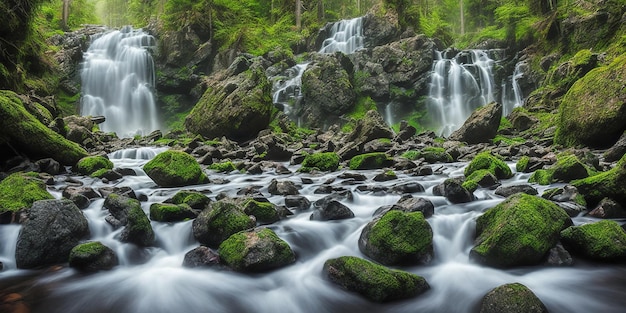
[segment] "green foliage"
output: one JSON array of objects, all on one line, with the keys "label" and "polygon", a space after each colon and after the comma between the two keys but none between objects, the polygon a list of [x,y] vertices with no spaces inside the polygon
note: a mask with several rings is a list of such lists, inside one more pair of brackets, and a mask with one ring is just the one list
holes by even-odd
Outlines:
[{"label": "green foliage", "polygon": [[346,114],[351,119],[347,123],[342,126],[342,131],[348,133],[352,131],[355,126],[357,121],[363,118],[369,110],[377,110],[376,103],[371,97],[359,97],[356,104],[351,111]]}]

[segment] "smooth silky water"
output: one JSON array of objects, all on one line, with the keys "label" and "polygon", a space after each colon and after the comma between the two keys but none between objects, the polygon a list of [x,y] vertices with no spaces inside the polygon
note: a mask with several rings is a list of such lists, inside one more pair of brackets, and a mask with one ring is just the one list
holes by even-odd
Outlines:
[{"label": "smooth silky water", "polygon": [[[193,237],[191,229],[192,221],[173,223],[151,222],[158,240],[155,247],[141,248],[117,240],[121,229],[115,230],[103,220],[108,212],[102,209],[104,199],[97,199],[83,212],[89,222],[92,240],[99,240],[116,251],[121,263],[112,270],[91,274],[82,274],[66,266],[55,271],[17,270],[14,255],[19,225],[0,225],[1,244],[0,259],[6,267],[0,274],[0,284],[21,279],[28,282],[40,296],[33,309],[34,313],[86,313],[117,312],[121,313],[192,312],[474,312],[485,294],[493,288],[506,283],[519,282],[533,290],[552,312],[622,312],[626,301],[626,269],[621,266],[580,262],[573,267],[562,268],[539,266],[499,270],[472,263],[468,256],[473,242],[476,217],[503,200],[488,190],[479,190],[474,194],[480,199],[466,204],[451,204],[445,198],[432,195],[432,187],[449,177],[462,175],[464,163],[445,164],[442,174],[422,177],[407,176],[399,172],[397,181],[381,183],[371,180],[380,171],[359,171],[369,178],[364,184],[389,186],[403,182],[420,182],[427,190],[412,195],[430,199],[435,205],[435,214],[427,220],[433,229],[435,257],[429,265],[396,268],[425,276],[432,289],[417,298],[384,304],[371,303],[358,295],[345,291],[325,278],[322,269],[326,259],[347,255],[365,257],[358,249],[358,239],[363,228],[372,218],[374,211],[381,206],[395,203],[401,195],[356,191],[356,185],[342,183],[342,179],[336,179],[332,184],[352,190],[354,196],[352,201],[342,200],[355,214],[355,218],[338,221],[309,221],[312,210],[294,211],[294,215],[268,226],[289,243],[297,256],[295,264],[269,272],[258,274],[241,274],[217,267],[188,269],[182,266],[185,253],[199,245]],[[148,215],[150,203],[161,202],[183,189],[197,189],[213,199],[220,191],[234,197],[241,188],[255,185],[273,204],[284,205],[284,197],[270,195],[266,189],[271,179],[290,180],[301,186],[300,192],[313,203],[325,195],[314,194],[314,190],[328,180],[337,177],[342,171],[321,175],[299,174],[280,175],[270,172],[259,175],[210,173],[210,177],[227,179],[228,183],[199,185],[182,188],[158,188],[140,168],[159,150],[142,148],[142,152],[129,150],[109,154],[116,167],[134,168],[139,176],[127,176],[112,185],[119,187],[128,186],[149,198],[141,206]],[[59,199],[66,177],[58,176],[56,185],[51,187],[50,192]],[[95,188],[110,186],[97,179],[78,177],[85,185]],[[525,182],[528,174],[516,174],[514,178],[502,181],[504,185]],[[313,184],[302,184],[301,177],[312,178]],[[586,222],[586,218],[575,218],[576,223]],[[299,166],[288,166],[294,173]]]}]

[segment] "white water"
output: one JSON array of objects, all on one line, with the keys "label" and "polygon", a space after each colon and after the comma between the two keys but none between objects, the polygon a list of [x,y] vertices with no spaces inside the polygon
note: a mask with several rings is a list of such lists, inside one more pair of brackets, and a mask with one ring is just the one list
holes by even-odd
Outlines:
[{"label": "white water", "polygon": [[454,131],[461,127],[464,122],[475,109],[488,103],[494,101],[494,82],[492,70],[494,62],[488,55],[486,51],[479,50],[460,51],[454,58],[444,58],[441,52],[437,51],[435,61],[432,72],[428,98],[428,109],[432,122],[436,125],[438,134],[447,137]]},{"label": "white water", "polygon": [[301,78],[309,63],[300,63],[288,69],[279,77],[274,77],[273,90],[273,103],[276,105],[281,105],[284,113],[289,116],[293,113],[294,108],[302,98],[301,82]]},{"label": "white water", "polygon": [[520,86],[519,85],[518,80],[523,77],[523,73],[520,67],[525,66],[525,62],[518,62],[515,66],[512,76],[508,78],[508,81],[503,82],[502,87],[502,94],[503,114],[504,116],[508,116],[516,107],[522,106],[523,102],[523,98]]},{"label": "white water", "polygon": [[[365,184],[383,187],[404,182],[420,182],[427,191],[412,194],[430,199],[435,204],[435,214],[427,220],[433,229],[435,257],[430,265],[397,268],[424,276],[432,287],[430,291],[416,298],[385,304],[372,303],[329,282],[322,273],[323,263],[328,259],[346,255],[363,257],[358,248],[358,239],[362,229],[372,218],[372,213],[380,206],[395,203],[401,195],[378,195],[368,192],[357,192],[355,184],[344,185],[341,179],[336,179],[331,185],[347,188],[355,194],[353,201],[340,201],[356,213],[354,219],[321,222],[308,220],[312,210],[301,212],[269,226],[283,239],[288,242],[297,255],[296,263],[268,273],[258,274],[241,274],[217,268],[186,269],[181,265],[186,252],[198,246],[192,235],[190,221],[175,223],[151,222],[157,237],[157,247],[143,249],[116,239],[121,230],[114,230],[104,221],[107,211],[102,209],[103,199],[95,200],[84,212],[89,222],[93,240],[100,240],[118,253],[121,264],[111,271],[83,275],[66,268],[56,272],[39,274],[37,285],[47,291],[38,298],[39,306],[33,309],[34,313],[91,313],[110,312],[127,313],[196,312],[472,312],[489,290],[504,283],[519,282],[525,284],[546,304],[550,312],[622,312],[626,298],[625,268],[611,265],[578,263],[575,267],[566,268],[530,267],[501,270],[480,266],[469,261],[468,253],[472,246],[476,216],[503,200],[488,189],[475,192],[479,200],[465,204],[451,204],[445,198],[432,195],[433,187],[448,177],[462,174],[464,163],[447,164],[443,175],[416,177],[398,173],[399,181],[379,183],[371,180],[378,171],[362,171],[368,178]],[[117,159],[110,156],[116,167],[130,167],[135,169],[139,176],[126,176],[117,186],[131,186],[135,191],[149,197],[141,206],[147,213],[151,203],[162,202],[181,189],[203,190],[211,199],[221,191],[233,197],[239,189],[253,185],[261,187],[260,191],[274,204],[284,204],[283,196],[270,196],[266,189],[271,179],[291,180],[301,185],[301,176],[310,177],[315,183],[302,186],[300,192],[312,202],[325,196],[313,192],[323,183],[339,176],[340,172],[314,176],[306,174],[277,175],[269,172],[260,175],[226,174],[211,173],[211,177],[226,178],[231,182],[224,184],[211,184],[181,188],[159,188],[139,169],[149,160],[124,158]],[[0,248],[0,258],[6,265],[14,262],[12,256],[18,225],[0,225],[0,234],[5,245]],[[0,273],[0,282],[32,272],[10,267]],[[503,184],[519,183],[527,178],[528,174],[517,174]],[[83,177],[84,183],[96,188],[105,186],[98,180]],[[295,173],[297,166],[287,166]],[[64,187],[60,179],[56,188]]]},{"label": "white water", "polygon": [[120,30],[111,31],[94,37],[92,42],[84,57],[83,67],[81,71],[82,89],[81,107],[80,111],[82,115],[105,116],[107,120],[99,126],[103,132],[114,132],[121,137],[131,137],[135,135],[146,135],[155,130],[160,129],[160,124],[153,90],[155,85],[155,74],[153,60],[149,50],[155,47],[155,38],[139,29],[127,27]]},{"label": "white water", "polygon": [[363,25],[363,17],[359,17],[348,20],[342,20],[333,24],[329,38],[325,39],[318,53],[333,53],[339,51],[343,52],[345,54],[351,54],[359,49],[363,48],[364,40],[362,23]]}]

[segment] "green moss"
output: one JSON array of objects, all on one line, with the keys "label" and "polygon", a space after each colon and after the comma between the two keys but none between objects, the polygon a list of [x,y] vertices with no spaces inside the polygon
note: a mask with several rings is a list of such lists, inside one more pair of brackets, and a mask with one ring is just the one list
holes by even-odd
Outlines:
[{"label": "green moss", "polygon": [[530,157],[526,156],[522,156],[518,161],[516,164],[516,171],[519,172],[525,172],[527,171],[530,159]]},{"label": "green moss", "polygon": [[89,242],[77,245],[71,250],[70,255],[70,260],[77,257],[82,258],[87,258],[91,256],[95,256],[100,255],[106,251],[107,247],[100,242],[95,241],[93,242]]},{"label": "green moss", "polygon": [[384,264],[415,263],[432,252],[432,242],[433,234],[430,226],[421,212],[406,213],[399,210],[390,210],[381,217],[372,227],[368,235],[369,241],[369,246],[374,247],[371,249],[366,249],[368,255],[374,259]]},{"label": "green moss", "polygon": [[154,221],[171,222],[182,221],[186,219],[193,218],[197,216],[192,210],[190,206],[186,204],[177,204],[157,203],[153,203],[150,207],[150,219]]},{"label": "green moss", "polygon": [[[113,169],[114,165],[109,159],[103,156],[89,156],[79,160],[75,167],[76,171],[83,175],[90,175],[95,174],[96,171],[103,170],[108,170]],[[95,178],[100,176],[94,175]]]},{"label": "green moss", "polygon": [[366,113],[371,110],[377,110],[376,102],[370,97],[359,97],[356,103],[352,110],[345,115],[350,118],[349,121],[342,126],[342,132],[349,133],[353,130],[355,126],[357,121],[365,117]]},{"label": "green moss", "polygon": [[414,274],[402,271],[389,269],[385,267],[357,257],[351,256],[344,256],[339,258],[327,260],[324,265],[325,270],[332,281],[338,284],[347,290],[359,293],[368,299],[377,302],[383,302],[406,298],[415,296],[429,289],[429,286],[425,279]]},{"label": "green moss", "polygon": [[272,223],[278,221],[279,219],[278,213],[275,207],[275,205],[269,202],[261,202],[250,199],[243,204],[243,209],[246,214],[255,216],[258,222],[265,223]]},{"label": "green moss", "polygon": [[168,150],[159,154],[150,161],[144,165],[143,169],[159,186],[166,187],[174,187],[195,184],[207,183],[209,181],[207,176],[205,175],[197,161],[190,155],[182,151]]},{"label": "green moss", "polygon": [[488,170],[495,176],[500,179],[506,179],[512,177],[513,175],[511,170],[505,162],[499,157],[494,155],[489,151],[484,151],[486,152],[479,153],[470,163],[465,169],[464,172],[465,176],[468,177],[474,172],[478,170],[484,169]]},{"label": "green moss", "polygon": [[528,180],[529,183],[536,183],[540,185],[548,185],[552,183],[552,176],[550,171],[542,169],[536,171],[532,174],[531,175]]},{"label": "green moss", "polygon": [[590,49],[584,49],[579,51],[571,58],[570,62],[571,62],[573,66],[577,67],[578,66],[585,66],[589,64],[591,60],[593,55]]},{"label": "green moss", "polygon": [[[229,237],[220,244],[219,249],[220,257],[223,262],[232,268],[238,271],[264,271],[295,262],[295,256],[289,245],[275,234],[275,232],[268,228],[263,228],[258,230],[238,232]],[[256,244],[261,241],[260,245]]]},{"label": "green moss", "polygon": [[512,137],[500,135],[496,135],[496,137],[491,141],[495,144],[502,144],[500,143],[510,146],[515,145],[522,144],[526,142],[526,139],[525,139],[521,137]]},{"label": "green moss", "polygon": [[371,153],[368,153],[355,156],[349,161],[349,168],[352,170],[375,169],[380,169],[392,165],[393,161],[388,155],[382,152],[375,152]]},{"label": "green moss", "polygon": [[481,169],[483,170],[478,170],[473,172],[470,176],[466,178],[462,185],[462,187],[466,189],[472,193],[479,187],[480,183],[480,182],[484,180],[486,176],[491,175],[489,174],[493,175],[490,171],[486,169]]},{"label": "green moss", "polygon": [[222,201],[211,203],[211,206],[206,217],[208,238],[205,239],[203,243],[213,246],[217,246],[224,240],[237,232],[251,228],[255,226],[254,220],[244,213],[242,209],[233,203]]},{"label": "green moss", "polygon": [[495,207],[487,211],[477,219],[476,226],[477,238],[470,254],[472,258],[480,262],[491,266],[502,267],[537,264],[542,261],[545,255],[558,241],[560,232],[572,223],[565,211],[550,201],[534,196],[522,193],[517,193]]},{"label": "green moss", "polygon": [[439,147],[427,147],[421,150],[421,157],[423,157],[426,162],[433,163],[440,163],[438,162],[448,163],[453,161],[453,157],[443,148]]},{"label": "green moss", "polygon": [[227,173],[238,170],[237,169],[235,165],[234,165],[232,161],[223,161],[225,162],[215,163],[211,164],[208,168],[216,171],[218,172]]},{"label": "green moss", "polygon": [[572,183],[584,197],[589,206],[593,206],[600,202],[605,197],[611,198],[619,203],[623,206],[626,205],[626,155],[620,159],[615,167],[608,171],[582,179],[570,182]]},{"label": "green moss", "polygon": [[326,171],[335,171],[339,167],[339,163],[340,159],[337,153],[333,152],[325,152],[321,153],[316,153],[307,155],[303,161],[302,166],[299,170],[301,172],[309,172],[313,170]]},{"label": "green moss", "polygon": [[[151,225],[150,221],[142,209],[139,201],[128,197],[127,202],[128,209],[127,218],[128,222],[123,231],[123,235],[127,241],[132,242],[140,246],[151,246],[155,240],[155,235]],[[118,195],[112,194],[109,197]]]},{"label": "green moss", "polygon": [[414,150],[410,150],[405,152],[400,156],[402,157],[411,160],[416,160],[421,156],[421,152],[419,151]]},{"label": "green moss", "polygon": [[18,172],[10,175],[0,182],[0,214],[7,212],[16,212],[22,209],[29,208],[34,202],[39,200],[54,199],[54,198],[47,190],[43,181],[37,178],[35,173],[25,174],[27,173]]},{"label": "green moss", "polygon": [[548,185],[554,182],[569,182],[573,180],[587,177],[595,172],[587,166],[582,163],[574,154],[564,154],[557,157],[557,162],[548,169],[535,171],[529,178],[529,183],[536,183],[542,185]]},{"label": "green moss", "polygon": [[561,232],[562,241],[569,250],[582,256],[596,260],[607,261],[617,261],[626,260],[626,234],[619,224],[611,220],[605,220],[597,222],[579,226],[573,226],[566,229]]},{"label": "green moss", "polygon": [[202,209],[210,202],[209,198],[203,194],[197,191],[181,190],[172,197],[171,202],[175,204],[188,204],[191,208]]}]

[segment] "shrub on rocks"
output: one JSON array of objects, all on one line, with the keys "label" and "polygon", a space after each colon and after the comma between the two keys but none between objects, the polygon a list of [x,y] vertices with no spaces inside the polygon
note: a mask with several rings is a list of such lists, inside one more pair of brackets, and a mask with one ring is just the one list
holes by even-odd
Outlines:
[{"label": "shrub on rocks", "polygon": [[267,271],[288,265],[295,262],[295,255],[291,248],[285,241],[281,239],[270,228],[258,228],[256,229],[239,232],[232,235],[222,242],[219,246],[220,257],[223,263],[227,265],[234,270],[242,272],[262,272]]},{"label": "shrub on rocks", "polygon": [[386,302],[414,297],[423,293],[431,288],[424,278],[414,274],[402,271],[390,269],[358,257],[350,256],[344,256],[337,258],[327,260],[324,264],[324,271],[331,281],[345,289],[359,294],[372,301],[379,302]]},{"label": "shrub on rocks", "polygon": [[488,210],[476,220],[476,238],[474,246],[470,252],[470,258],[482,264],[495,267],[507,267],[540,264],[548,251],[558,242],[561,231],[573,223],[564,210],[548,200],[522,193],[518,193],[510,197],[495,207]]},{"label": "shrub on rocks", "polygon": [[47,190],[45,183],[37,177],[37,173],[26,173],[18,172],[10,175],[0,182],[0,223],[9,223],[17,220],[17,215],[21,210],[29,208],[36,201],[40,200],[55,199]]},{"label": "shrub on rocks", "polygon": [[566,229],[561,232],[561,240],[564,246],[571,252],[586,258],[598,261],[615,262],[621,262],[626,261],[626,233],[617,222],[609,220],[605,220],[597,222],[578,226],[573,226]]},{"label": "shrub on rocks", "polygon": [[158,185],[162,187],[178,187],[191,185],[208,183],[209,179],[203,172],[198,163],[191,155],[181,151],[167,150],[157,155],[150,161],[144,165],[143,169],[150,178]]},{"label": "shrub on rocks", "polygon": [[406,213],[398,210],[390,210],[379,218],[374,219],[372,222],[368,223],[362,231],[359,241],[359,249],[366,255],[376,261],[386,265],[409,264],[414,264],[427,263],[433,258],[433,231],[421,212]]},{"label": "shrub on rocks", "polygon": [[69,266],[84,272],[95,272],[103,270],[109,270],[120,263],[114,251],[110,248],[97,241],[94,242],[90,242],[77,245],[71,251],[69,255]]},{"label": "shrub on rocks", "polygon": [[516,313],[520,312],[529,313],[548,313],[548,310],[538,297],[529,289],[524,285],[517,283],[513,283],[500,286],[493,289],[488,293],[484,297],[481,304],[480,313]]},{"label": "shrub on rocks", "polygon": [[235,204],[227,201],[218,201],[210,204],[209,208],[203,210],[193,222],[192,226],[193,236],[201,243],[213,247],[217,247],[226,239],[232,235],[240,231],[255,227],[256,223],[255,219],[245,214],[241,208]]}]

